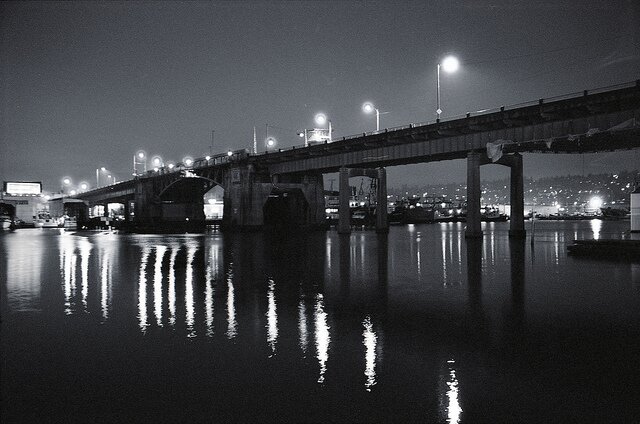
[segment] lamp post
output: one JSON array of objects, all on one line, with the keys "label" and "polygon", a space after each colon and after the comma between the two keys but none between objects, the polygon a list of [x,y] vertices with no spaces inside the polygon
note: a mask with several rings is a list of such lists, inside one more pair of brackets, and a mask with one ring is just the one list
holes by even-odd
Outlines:
[{"label": "lamp post", "polygon": [[324,113],[319,113],[317,114],[316,114],[314,119],[316,124],[320,126],[324,126],[328,121],[328,141],[331,142],[332,138],[332,124],[331,122]]},{"label": "lamp post", "polygon": [[457,71],[459,67],[459,60],[454,56],[446,56],[441,62],[437,64],[437,108],[436,112],[438,121],[442,112],[440,101],[441,96],[440,93],[440,71],[441,67],[444,72],[448,73],[452,73]]},{"label": "lamp post", "polygon": [[66,189],[71,186],[72,181],[70,177],[63,177],[62,182],[61,180],[62,184],[61,190],[64,195]]},{"label": "lamp post", "polygon": [[267,151],[270,149],[273,149],[276,144],[277,144],[277,140],[272,136],[270,136],[266,138],[265,143]]},{"label": "lamp post", "polygon": [[363,104],[363,111],[368,114],[374,112],[375,110],[376,118],[376,132],[380,131],[379,130],[379,118],[380,114],[379,109],[375,108],[375,107],[372,103],[368,102]]},{"label": "lamp post", "polygon": [[186,167],[190,167],[193,165],[194,161],[190,156],[187,156],[183,158],[182,162]]},{"label": "lamp post", "polygon": [[135,176],[139,175],[137,169],[137,165],[143,165],[143,172],[146,172],[146,153],[142,150],[140,150],[134,154],[133,159],[133,175]]}]

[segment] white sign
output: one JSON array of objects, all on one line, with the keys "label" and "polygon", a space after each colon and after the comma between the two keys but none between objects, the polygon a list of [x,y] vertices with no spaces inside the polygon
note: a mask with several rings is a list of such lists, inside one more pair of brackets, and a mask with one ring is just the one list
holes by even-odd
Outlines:
[{"label": "white sign", "polygon": [[41,195],[41,183],[37,182],[5,182],[5,192],[10,195]]}]

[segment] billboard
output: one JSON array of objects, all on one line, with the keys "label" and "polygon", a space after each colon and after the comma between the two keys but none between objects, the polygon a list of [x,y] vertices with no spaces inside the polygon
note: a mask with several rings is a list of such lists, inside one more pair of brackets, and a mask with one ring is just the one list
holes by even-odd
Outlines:
[{"label": "billboard", "polygon": [[4,182],[4,191],[9,195],[40,195],[42,191],[42,184],[39,182]]}]

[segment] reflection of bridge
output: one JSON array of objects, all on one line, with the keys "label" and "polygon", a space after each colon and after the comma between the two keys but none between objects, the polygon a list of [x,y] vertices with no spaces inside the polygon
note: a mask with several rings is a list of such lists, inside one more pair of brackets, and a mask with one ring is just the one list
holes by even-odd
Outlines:
[{"label": "reflection of bridge", "polygon": [[502,108],[449,121],[400,127],[337,140],[333,142],[256,155],[239,152],[196,161],[191,168],[151,174],[81,194],[77,196],[93,205],[119,202],[125,204],[125,216],[133,229],[142,230],[200,228],[204,225],[203,194],[217,184],[224,189],[224,228],[244,229],[269,225],[323,226],[325,221],[322,173],[340,172],[340,232],[350,232],[348,177],[363,175],[377,178],[377,231],[386,231],[386,166],[467,158],[467,237],[480,236],[480,166],[489,163],[505,165],[511,168],[511,236],[524,236],[524,221],[522,152],[577,153],[607,151],[640,147],[640,81],[623,86],[538,101],[513,108]]}]

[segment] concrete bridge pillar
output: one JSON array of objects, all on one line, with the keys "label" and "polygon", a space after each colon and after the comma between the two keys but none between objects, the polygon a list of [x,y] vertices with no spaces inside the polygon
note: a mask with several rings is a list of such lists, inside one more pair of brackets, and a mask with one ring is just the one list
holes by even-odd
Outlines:
[{"label": "concrete bridge pillar", "polygon": [[344,167],[340,168],[339,179],[339,210],[338,233],[343,234],[349,234],[351,231],[349,199],[350,200],[349,169]]},{"label": "concrete bridge pillar", "polygon": [[376,222],[376,231],[379,233],[384,233],[389,232],[387,208],[387,192],[386,169],[382,167],[377,169],[377,181],[378,179],[377,189]]},{"label": "concrete bridge pillar", "polygon": [[465,235],[466,238],[475,238],[482,237],[480,205],[481,190],[480,181],[480,175],[481,155],[477,152],[470,152],[467,156],[467,221]]},{"label": "concrete bridge pillar", "polygon": [[522,154],[516,153],[511,155],[510,174],[510,225],[509,236],[516,238],[524,238],[526,234],[524,226],[524,195],[523,172],[523,163]]}]

